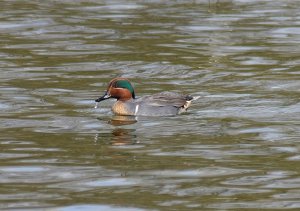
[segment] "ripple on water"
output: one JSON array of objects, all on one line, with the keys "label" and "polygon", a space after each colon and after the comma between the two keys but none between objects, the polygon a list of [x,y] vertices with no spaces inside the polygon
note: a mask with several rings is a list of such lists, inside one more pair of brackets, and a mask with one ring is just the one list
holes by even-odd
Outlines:
[{"label": "ripple on water", "polygon": [[66,211],[83,210],[101,210],[118,211],[144,211],[148,209],[142,209],[131,207],[120,207],[108,205],[102,205],[94,204],[96,205],[90,204],[86,204],[88,205],[81,204],[83,205],[75,205],[62,207],[58,207],[57,209],[62,211]]},{"label": "ripple on water", "polygon": [[95,187],[105,187],[122,186],[130,186],[139,184],[140,182],[126,178],[112,178],[110,179],[103,179],[92,181],[87,182],[82,184],[83,185]]},{"label": "ripple on water", "polygon": [[220,167],[209,167],[205,168],[198,169],[184,170],[170,170],[150,171],[146,171],[138,173],[138,175],[148,175],[165,178],[166,176],[167,178],[186,177],[192,178],[213,177],[219,176],[221,177],[227,175],[225,176],[231,175],[242,174],[248,172],[253,172],[253,170],[249,170],[245,169],[245,170],[240,169],[236,169]]},{"label": "ripple on water", "polygon": [[1,167],[1,171],[8,173],[21,173],[32,172],[30,173],[38,172],[47,171],[47,168],[46,167],[32,166],[21,166],[17,167]]}]

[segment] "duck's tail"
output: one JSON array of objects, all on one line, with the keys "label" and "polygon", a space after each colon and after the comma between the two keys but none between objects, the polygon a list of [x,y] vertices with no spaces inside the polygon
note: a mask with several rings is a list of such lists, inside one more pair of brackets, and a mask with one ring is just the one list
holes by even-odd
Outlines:
[{"label": "duck's tail", "polygon": [[201,96],[193,96],[191,100],[192,101],[198,100]]},{"label": "duck's tail", "polygon": [[194,101],[200,98],[202,96],[188,96],[188,97],[185,104],[181,107],[180,112],[180,113],[184,112],[188,111],[187,110],[191,105],[192,101]]}]

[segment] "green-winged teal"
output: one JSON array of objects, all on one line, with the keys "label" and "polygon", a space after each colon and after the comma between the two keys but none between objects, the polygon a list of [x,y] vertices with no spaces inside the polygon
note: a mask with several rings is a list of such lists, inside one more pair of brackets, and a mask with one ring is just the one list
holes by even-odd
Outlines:
[{"label": "green-winged teal", "polygon": [[145,96],[136,99],[134,89],[131,83],[128,79],[124,78],[115,78],[110,81],[105,94],[101,97],[95,100],[97,103],[104,100],[111,98],[117,99],[117,102],[113,105],[112,110],[116,115],[144,116],[171,116],[186,112],[190,105],[192,101],[197,99],[200,97],[193,97],[189,95],[184,95],[167,91],[159,93],[153,95]]}]

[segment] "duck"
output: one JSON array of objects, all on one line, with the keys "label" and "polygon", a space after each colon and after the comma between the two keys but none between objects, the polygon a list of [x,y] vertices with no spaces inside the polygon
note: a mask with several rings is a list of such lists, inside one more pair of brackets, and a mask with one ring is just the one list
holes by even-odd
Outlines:
[{"label": "duck", "polygon": [[136,98],[135,91],[129,79],[120,77],[118,77],[111,80],[108,85],[104,95],[100,97],[95,100],[96,104],[95,108],[97,108],[98,103],[105,100],[112,98],[117,100],[112,107],[112,111],[115,115],[128,116],[174,116],[183,113],[185,113],[190,106],[192,101],[196,100],[201,96],[196,96],[186,95],[168,91],[140,97],[141,98]]}]

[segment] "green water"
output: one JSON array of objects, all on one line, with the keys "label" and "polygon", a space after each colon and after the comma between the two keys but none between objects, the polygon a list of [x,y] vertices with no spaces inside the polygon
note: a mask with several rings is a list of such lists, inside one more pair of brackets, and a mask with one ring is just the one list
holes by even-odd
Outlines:
[{"label": "green water", "polygon": [[[66,211],[81,210],[212,210],[300,209],[300,204],[300,97],[300,51],[300,2],[284,0],[274,1],[244,1],[240,0],[198,1],[68,1],[15,1],[5,0],[1,2],[0,15],[0,206],[0,210],[15,209],[54,209]],[[114,116],[110,110],[113,100],[101,102],[98,109],[94,109],[94,100],[103,94],[109,80],[118,76],[130,78],[135,87],[136,96],[140,96],[168,90],[202,96],[190,109],[188,114],[173,117],[153,118],[142,117],[126,119]]]}]

